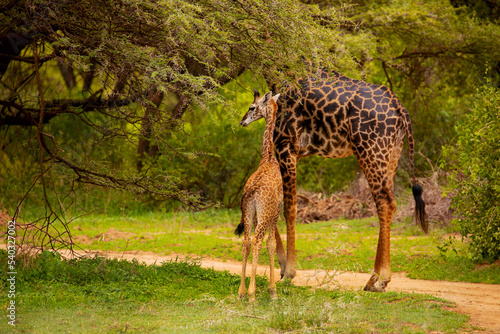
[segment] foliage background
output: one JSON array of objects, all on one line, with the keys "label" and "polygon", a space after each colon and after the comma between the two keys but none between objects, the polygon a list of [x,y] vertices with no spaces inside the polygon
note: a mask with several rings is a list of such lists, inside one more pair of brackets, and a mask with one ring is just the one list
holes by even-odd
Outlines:
[{"label": "foliage background", "polygon": [[493,262],[500,258],[500,195],[500,90],[489,86],[479,88],[473,100],[471,112],[456,126],[457,138],[456,143],[448,145],[444,150],[444,156],[450,167],[447,189],[449,193],[453,194],[453,206],[457,211],[457,217],[454,222],[463,237],[470,237],[469,251],[474,260]]},{"label": "foliage background", "polygon": [[[305,74],[304,58],[358,79],[390,86],[410,112],[415,136],[417,175],[426,176],[441,159],[443,146],[452,147],[457,143],[457,155],[444,162],[441,167],[459,175],[469,175],[471,166],[464,157],[478,147],[466,144],[477,139],[470,127],[480,120],[468,115],[488,109],[493,115],[490,121],[497,125],[496,109],[487,105],[485,92],[497,94],[500,83],[500,5],[489,1],[420,1],[414,0],[344,1],[193,1],[185,0],[100,2],[53,0],[14,0],[0,6],[0,185],[0,206],[25,221],[32,221],[45,226],[58,222],[68,223],[76,216],[91,211],[114,213],[170,209],[179,206],[200,209],[217,203],[229,207],[238,206],[243,183],[258,164],[263,123],[247,129],[239,128],[238,123],[252,99],[251,89],[258,87],[262,94],[269,89],[267,82],[276,82],[278,90]],[[345,189],[360,171],[354,158],[331,160],[311,157],[298,164],[298,186],[306,190],[328,192]],[[403,153],[396,181],[405,187],[408,179],[409,162]],[[482,140],[476,153],[478,157],[495,151],[495,141]],[[495,191],[499,173],[490,173],[486,183],[493,185],[487,194]],[[474,168],[499,170],[497,165],[480,165],[473,159]],[[481,193],[476,184],[468,194]],[[483,97],[474,100],[478,87]],[[458,225],[464,234],[472,231]],[[498,207],[498,196],[490,200]]]}]

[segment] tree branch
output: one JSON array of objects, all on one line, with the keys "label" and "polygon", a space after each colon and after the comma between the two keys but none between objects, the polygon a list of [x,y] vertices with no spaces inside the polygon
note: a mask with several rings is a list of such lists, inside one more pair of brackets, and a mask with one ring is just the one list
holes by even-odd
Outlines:
[{"label": "tree branch", "polygon": [[385,61],[382,61],[382,66],[385,74],[389,83],[389,87],[392,92],[393,90],[393,85],[387,70],[387,66]]},{"label": "tree branch", "polygon": [[[56,116],[69,113],[74,114],[78,112],[75,109],[81,108],[81,112],[98,111],[105,109],[114,108],[129,105],[132,101],[128,99],[122,99],[118,100],[112,99],[107,100],[54,100],[50,102],[45,102],[43,116],[42,120],[43,124],[47,123]],[[14,108],[18,111],[8,114],[4,111],[0,111],[0,125],[38,126],[38,122],[34,121],[35,118],[40,118],[42,109],[30,108],[25,108],[21,105],[10,101],[0,100],[0,105],[2,105],[10,108]]]},{"label": "tree branch", "polygon": [[[11,60],[15,60],[32,64],[35,64],[35,57],[25,57],[8,54],[0,54],[0,57],[7,57],[11,59]],[[39,65],[44,63],[57,57],[57,55],[54,51],[54,53],[50,54],[38,59],[37,61]]]}]

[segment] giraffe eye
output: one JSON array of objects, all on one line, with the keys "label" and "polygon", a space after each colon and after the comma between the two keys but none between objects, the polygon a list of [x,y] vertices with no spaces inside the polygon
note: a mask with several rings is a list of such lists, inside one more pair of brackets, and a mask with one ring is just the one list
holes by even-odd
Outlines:
[{"label": "giraffe eye", "polygon": [[256,109],[254,108],[256,107],[253,106],[249,107],[250,112],[251,111],[254,111]]}]

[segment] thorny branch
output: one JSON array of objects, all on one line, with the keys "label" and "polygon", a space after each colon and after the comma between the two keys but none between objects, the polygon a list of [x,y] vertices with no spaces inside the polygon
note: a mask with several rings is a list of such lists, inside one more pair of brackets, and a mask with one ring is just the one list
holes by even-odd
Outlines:
[{"label": "thorny branch", "polygon": [[[16,109],[15,120],[23,119],[23,122],[37,129],[35,135],[37,146],[39,169],[38,175],[33,178],[32,184],[19,203],[13,218],[18,220],[23,203],[27,200],[29,194],[37,186],[41,186],[45,207],[45,211],[42,217],[33,222],[25,224],[19,224],[23,229],[23,244],[33,246],[37,251],[67,249],[74,255],[74,243],[68,225],[76,218],[68,219],[65,214],[69,208],[78,205],[75,199],[77,187],[83,184],[88,184],[140,193],[149,193],[153,198],[166,199],[175,199],[196,210],[201,210],[212,206],[203,202],[196,193],[177,189],[174,183],[165,176],[161,179],[149,176],[145,173],[130,177],[117,175],[108,173],[105,167],[85,162],[74,161],[66,156],[58,144],[54,136],[44,131],[44,125],[51,118],[63,113],[72,114],[104,136],[127,137],[127,133],[119,129],[109,129],[98,124],[88,116],[88,111],[96,110],[111,119],[124,120],[131,124],[136,124],[139,120],[136,116],[125,113],[113,113],[110,109],[123,105],[128,105],[132,99],[123,99],[95,100],[95,94],[87,100],[81,101],[46,101],[40,74],[40,57],[39,46],[36,41],[32,41],[33,57],[33,63],[39,100],[39,109],[25,107],[13,101],[0,101],[0,105],[4,108],[12,108]],[[53,168],[58,165],[62,165],[73,171],[76,177],[72,182],[67,193],[61,201],[55,188],[51,190],[52,178],[49,173],[57,173]],[[180,118],[188,105],[187,99],[182,99],[175,111],[175,116]],[[2,123],[7,125],[9,120],[2,109]]]},{"label": "thorny branch", "polygon": [[[33,47],[35,73],[39,92],[40,102],[40,114],[37,122],[29,113],[26,113],[32,124],[37,126],[36,136],[39,148],[40,174],[36,176],[31,186],[18,205],[15,213],[12,219],[17,220],[20,214],[21,207],[30,192],[39,181],[42,187],[45,205],[45,215],[37,221],[30,223],[21,225],[24,231],[20,245],[26,245],[35,246],[35,250],[42,251],[48,248],[54,250],[65,248],[69,249],[72,254],[74,254],[73,249],[74,244],[68,226],[69,222],[64,219],[53,207],[48,195],[48,187],[45,176],[52,167],[51,163],[48,167],[44,158],[44,152],[47,148],[44,139],[46,136],[53,139],[50,135],[43,133],[43,129],[45,108],[45,99],[39,72],[40,68],[37,41],[32,41]],[[62,223],[62,230],[58,228],[56,222]],[[63,206],[60,211],[64,214],[67,208]]]}]

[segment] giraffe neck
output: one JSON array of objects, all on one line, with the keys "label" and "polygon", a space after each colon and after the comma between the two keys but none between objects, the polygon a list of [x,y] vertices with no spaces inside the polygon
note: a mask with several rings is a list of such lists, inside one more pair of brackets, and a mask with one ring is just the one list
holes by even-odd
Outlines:
[{"label": "giraffe neck", "polygon": [[274,148],[273,137],[276,119],[276,114],[277,106],[274,101],[270,101],[270,105],[268,108],[269,113],[266,116],[266,126],[263,137],[262,146],[262,156],[261,163],[264,162],[269,161],[274,157],[274,153],[273,148]]}]

